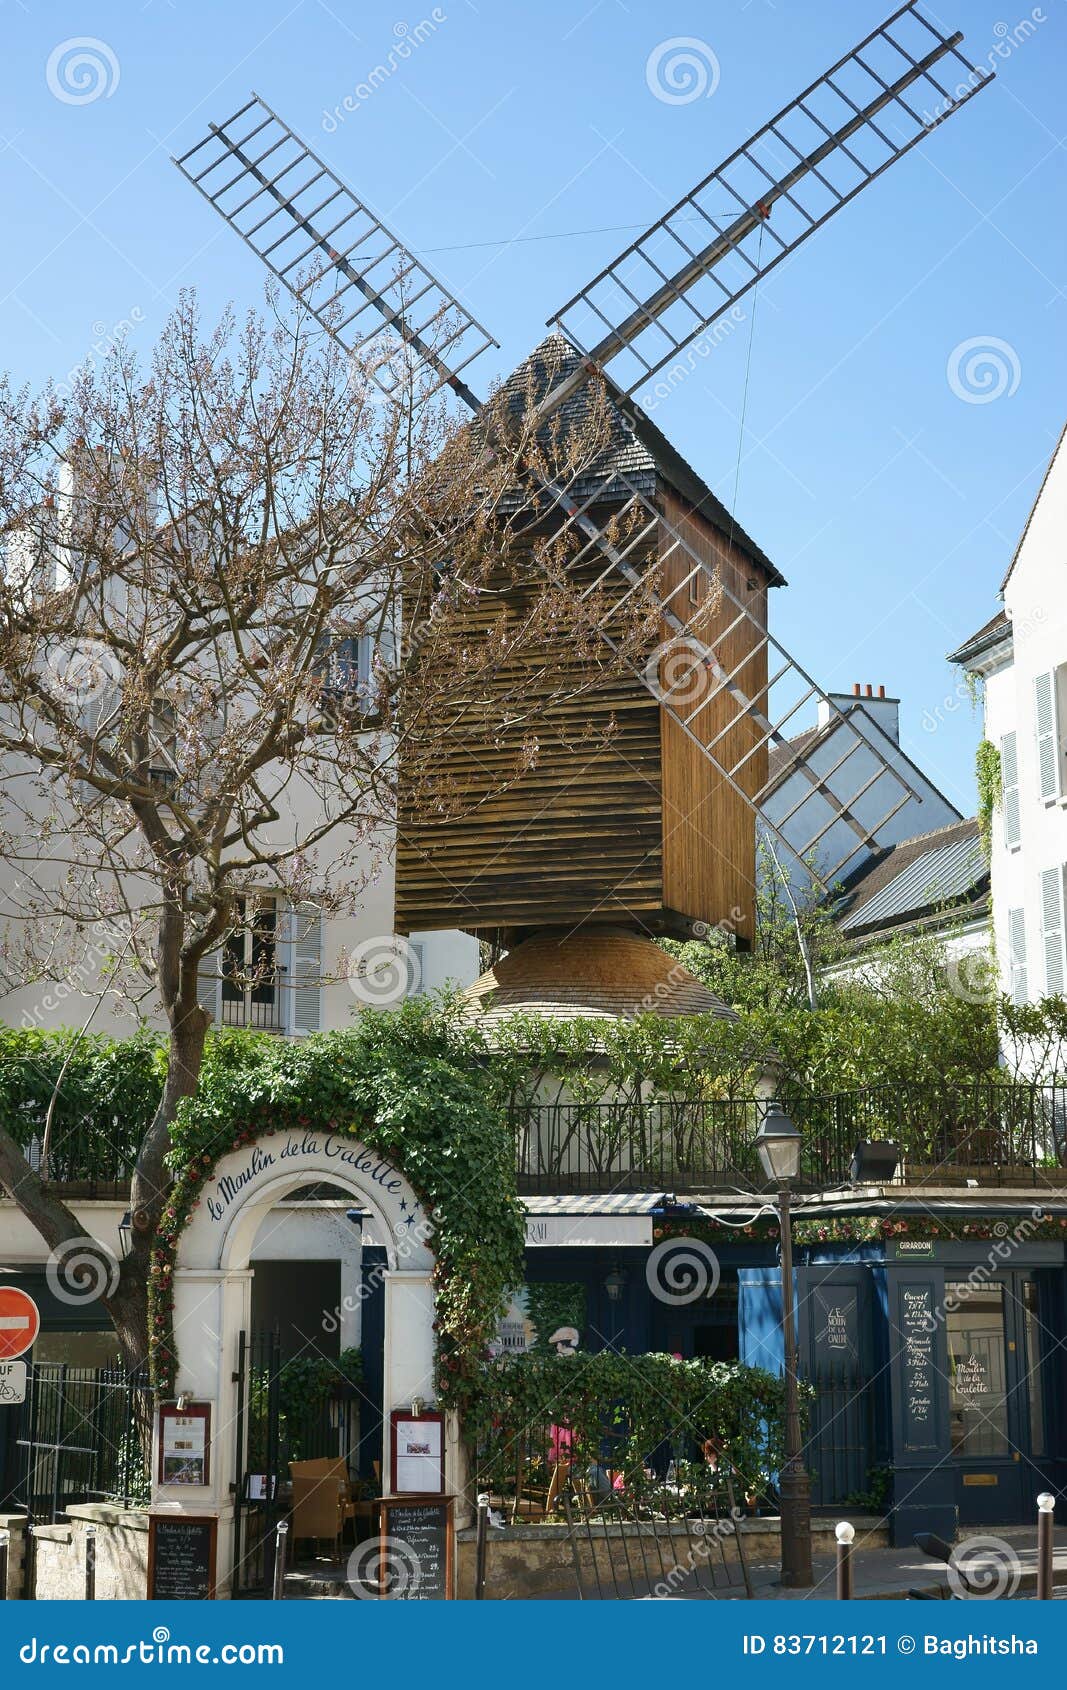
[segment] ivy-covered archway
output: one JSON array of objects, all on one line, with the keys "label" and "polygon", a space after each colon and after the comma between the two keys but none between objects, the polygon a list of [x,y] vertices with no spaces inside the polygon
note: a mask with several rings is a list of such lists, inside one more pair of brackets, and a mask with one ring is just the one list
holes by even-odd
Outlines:
[{"label": "ivy-covered archway", "polygon": [[[231,1066],[215,1070],[194,1099],[184,1105],[173,1135],[174,1185],[152,1256],[150,1295],[150,1356],[156,1390],[173,1394],[180,1362],[174,1329],[174,1291],[183,1238],[188,1237],[191,1273],[213,1271],[192,1247],[205,1230],[226,1228],[236,1202],[263,1192],[299,1168],[330,1169],[343,1185],[347,1174],[363,1197],[377,1193],[396,1251],[408,1235],[407,1264],[423,1265],[411,1248],[432,1255],[434,1358],[437,1402],[462,1414],[477,1385],[478,1365],[513,1286],[522,1277],[523,1215],[514,1193],[514,1161],[510,1133],[473,1037],[447,1008],[416,1001],[395,1012],[365,1012],[350,1032],[320,1035],[297,1044],[254,1039],[234,1046]],[[413,1221],[407,1192],[418,1207]],[[218,1265],[226,1273],[225,1250]]]}]

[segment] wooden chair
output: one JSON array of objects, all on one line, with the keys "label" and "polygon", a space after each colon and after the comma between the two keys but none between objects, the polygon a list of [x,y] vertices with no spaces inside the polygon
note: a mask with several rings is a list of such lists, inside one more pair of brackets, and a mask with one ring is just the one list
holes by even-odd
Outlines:
[{"label": "wooden chair", "polygon": [[292,1484],[292,1519],[291,1534],[294,1556],[297,1540],[332,1541],[334,1554],[338,1554],[342,1534],[347,1520],[354,1518],[356,1506],[351,1497],[347,1465],[343,1457],[323,1458],[290,1462],[289,1467]]}]

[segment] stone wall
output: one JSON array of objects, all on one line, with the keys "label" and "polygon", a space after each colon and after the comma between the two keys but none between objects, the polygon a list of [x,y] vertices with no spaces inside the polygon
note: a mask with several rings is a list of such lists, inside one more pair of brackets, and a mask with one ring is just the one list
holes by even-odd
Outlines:
[{"label": "stone wall", "polygon": [[[611,1588],[613,1566],[621,1589],[629,1586],[632,1578],[653,1588],[666,1583],[672,1594],[687,1571],[706,1588],[741,1582],[736,1546],[728,1537],[720,1542],[697,1536],[678,1523],[668,1538],[664,1529],[626,1527],[625,1543],[619,1527],[578,1527],[577,1546],[583,1584],[588,1594],[596,1588],[597,1574],[604,1589]],[[576,1577],[573,1553],[565,1524],[511,1526],[488,1533],[485,1599],[504,1600],[559,1594],[573,1596]],[[780,1530],[777,1518],[741,1520],[739,1527],[744,1555],[751,1576],[758,1574],[763,1582],[780,1561]],[[456,1595],[462,1600],[474,1597],[475,1532],[468,1529],[458,1532]],[[834,1520],[812,1520],[813,1555],[831,1556],[835,1551]],[[889,1542],[885,1525],[873,1519],[854,1520],[866,1547],[881,1547]]]},{"label": "stone wall", "polygon": [[36,1569],[35,1592],[37,1599],[85,1599],[86,1531],[90,1525],[96,1526],[96,1569],[95,1596],[97,1600],[144,1600],[147,1596],[148,1514],[103,1504],[69,1506],[67,1523],[34,1528]]},{"label": "stone wall", "polygon": [[5,1591],[0,1592],[0,1598],[15,1599],[21,1597],[23,1585],[23,1574],[25,1543],[25,1516],[18,1514],[0,1513],[0,1530],[8,1534],[7,1586]]}]

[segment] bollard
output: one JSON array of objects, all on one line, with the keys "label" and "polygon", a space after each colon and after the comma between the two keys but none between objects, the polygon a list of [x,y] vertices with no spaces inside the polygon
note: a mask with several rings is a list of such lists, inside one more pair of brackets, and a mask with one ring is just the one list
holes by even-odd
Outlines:
[{"label": "bollard", "polygon": [[86,1529],[85,1544],[85,1580],[84,1595],[86,1600],[94,1600],[96,1593],[96,1547],[97,1529],[95,1525],[89,1524]]},{"label": "bollard", "polygon": [[479,1495],[477,1503],[475,1558],[474,1600],[484,1600],[484,1594],[486,1571],[486,1556],[489,1503],[489,1495]]},{"label": "bollard", "polygon": [[284,1589],[287,1537],[289,1526],[287,1521],[283,1520],[277,1524],[272,1591],[272,1600],[284,1599]]},{"label": "bollard", "polygon": [[855,1527],[849,1521],[841,1521],[836,1525],[835,1534],[837,1542],[836,1561],[836,1595],[839,1600],[853,1599],[853,1583],[852,1550],[855,1534]]},{"label": "bollard", "polygon": [[1053,1595],[1053,1565],[1055,1496],[1046,1492],[1037,1496],[1038,1516],[1038,1530],[1037,1599],[1050,1600]]},{"label": "bollard", "polygon": [[7,1529],[0,1529],[0,1600],[6,1600],[8,1589],[8,1578],[10,1534]]}]

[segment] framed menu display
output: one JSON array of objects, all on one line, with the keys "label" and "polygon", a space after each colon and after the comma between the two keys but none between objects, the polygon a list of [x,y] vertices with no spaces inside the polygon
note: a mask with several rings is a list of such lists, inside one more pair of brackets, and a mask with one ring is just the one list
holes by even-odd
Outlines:
[{"label": "framed menu display", "polygon": [[165,1486],[206,1486],[210,1479],[210,1404],[187,1404],[180,1409],[176,1404],[163,1404],[159,1410],[158,1483]]},{"label": "framed menu display", "polygon": [[426,1601],[454,1599],[454,1498],[449,1495],[387,1497],[381,1500],[380,1596],[384,1599]]},{"label": "framed menu display", "polygon": [[394,1410],[391,1415],[391,1454],[392,1490],[398,1494],[420,1494],[443,1493],[445,1489],[444,1437],[444,1416],[441,1412],[426,1411],[416,1415],[404,1410]]}]

